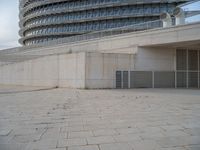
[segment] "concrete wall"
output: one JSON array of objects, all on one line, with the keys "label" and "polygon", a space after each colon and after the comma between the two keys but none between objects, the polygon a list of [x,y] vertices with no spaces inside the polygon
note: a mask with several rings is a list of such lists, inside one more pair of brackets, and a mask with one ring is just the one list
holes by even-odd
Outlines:
[{"label": "concrete wall", "polygon": [[53,87],[60,86],[58,87],[81,88],[115,88],[115,74],[116,70],[125,70],[134,69],[133,55],[125,54],[113,54],[91,53],[85,53],[84,52],[80,53],[67,54],[48,56],[32,60],[11,64],[0,66],[0,83],[3,84],[17,85],[36,86],[42,86]]},{"label": "concrete wall", "polygon": [[85,53],[76,53],[74,54],[68,54],[58,55],[48,56],[32,60],[16,63],[0,66],[0,84],[13,85],[38,86],[42,86],[53,87],[59,86],[61,87],[80,88],[84,88],[85,84],[84,82],[85,80]]},{"label": "concrete wall", "polygon": [[115,74],[116,70],[127,70],[134,69],[134,58],[133,60],[134,55],[126,54],[113,54],[93,53],[87,53],[86,62],[86,88],[115,88]]},{"label": "concrete wall", "polygon": [[116,54],[100,53],[86,52],[68,54],[56,55],[48,56],[32,60],[11,64],[0,66],[0,83],[3,84],[23,85],[34,86],[62,87],[77,88],[115,88],[115,74],[117,70],[124,71],[134,70],[149,71],[171,71],[175,69],[174,61],[175,61],[175,49],[151,48],[144,48],[139,48],[139,49],[137,54]]},{"label": "concrete wall", "polygon": [[52,56],[44,57],[37,59],[32,60],[16,63],[0,66],[0,82],[1,84],[16,85],[37,86],[49,86],[53,87],[57,85],[58,74],[57,71],[57,56],[56,55]]},{"label": "concrete wall", "polygon": [[79,88],[85,88],[85,60],[86,54],[84,53],[73,53],[75,54],[70,54],[60,55],[59,58],[59,87]]},{"label": "concrete wall", "polygon": [[176,49],[172,48],[164,48],[166,47],[158,48],[152,48],[140,47],[138,50],[137,54],[135,54],[135,70],[142,71],[175,71]]},{"label": "concrete wall", "polygon": [[139,48],[138,53],[134,55],[132,54],[114,54],[92,53],[87,53],[86,56],[86,88],[115,88],[115,79],[116,81],[115,73],[117,70],[124,71],[134,70],[141,71],[174,71],[175,69],[175,49],[167,48],[146,48],[142,47],[144,48]]}]

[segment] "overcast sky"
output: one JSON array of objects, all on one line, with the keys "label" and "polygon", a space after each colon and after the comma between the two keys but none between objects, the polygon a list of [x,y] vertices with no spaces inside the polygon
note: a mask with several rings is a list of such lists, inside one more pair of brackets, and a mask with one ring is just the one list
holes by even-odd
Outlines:
[{"label": "overcast sky", "polygon": [[0,49],[2,49],[19,46],[18,41],[19,38],[18,33],[19,28],[18,25],[18,0],[0,0]]}]

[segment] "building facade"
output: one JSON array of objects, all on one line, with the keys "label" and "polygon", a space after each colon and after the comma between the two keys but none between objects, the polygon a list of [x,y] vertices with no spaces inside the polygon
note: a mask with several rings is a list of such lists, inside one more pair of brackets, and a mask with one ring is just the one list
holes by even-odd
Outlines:
[{"label": "building facade", "polygon": [[[0,84],[9,85],[40,86],[45,86],[49,88],[56,87],[81,88],[85,89],[106,88],[121,88],[125,89],[130,88],[200,88],[200,0],[191,1],[178,6],[173,10],[168,9],[174,7],[178,2],[153,0],[139,1],[127,1],[127,3],[120,1],[120,3],[116,1],[98,1],[98,5],[93,5],[94,1],[69,1],[63,2],[63,0],[40,0],[36,1],[22,0],[20,3],[20,15],[21,19],[20,23],[21,27],[20,33],[24,33],[21,39],[22,44],[31,46],[24,46],[0,51]],[[143,25],[152,25],[151,21],[147,23],[138,24],[140,19],[144,22],[146,18],[153,19],[159,16],[154,13],[145,13],[148,9],[143,8],[149,6],[149,12],[157,11],[161,12],[165,5],[165,10],[169,12],[173,11],[173,18],[168,14],[164,17],[153,22],[161,23],[161,26],[150,28],[143,28]],[[125,25],[135,19],[135,25],[126,27],[118,28],[118,24],[115,22],[111,30],[105,30],[111,28],[109,22],[119,21],[120,27]],[[108,16],[109,9],[115,10],[115,6],[120,9],[120,14],[113,13],[117,18]],[[138,13],[141,6],[141,15],[133,13],[126,18],[122,12],[133,11],[138,8]],[[59,15],[64,17],[64,13],[68,17],[69,14],[74,14],[74,20],[65,19],[57,20]],[[91,15],[94,19],[77,19],[78,16],[84,14],[82,17],[87,16],[89,11],[94,11]],[[105,9],[104,19],[96,16],[95,10],[98,10],[99,16]],[[76,25],[80,25],[85,23],[83,32],[79,31]],[[73,31],[66,31],[60,30],[60,26],[68,30],[68,28],[72,24]],[[29,25],[29,21],[35,21],[40,19],[44,20]],[[102,20],[106,21],[106,25],[100,28]],[[52,23],[47,22],[48,16],[50,19],[54,18]],[[100,8],[100,2],[105,3],[104,7]],[[62,6],[65,9],[58,13]],[[90,32],[95,30],[104,30],[104,31]],[[85,7],[80,8],[79,3]],[[92,32],[87,35],[82,33]],[[138,30],[138,26],[143,29]],[[85,4],[90,2],[93,4]],[[133,7],[135,9],[127,9]],[[91,23],[91,26],[86,23]],[[79,36],[74,35],[84,34]],[[94,27],[96,24],[98,28]],[[47,40],[54,40],[49,42]]]},{"label": "building facade", "polygon": [[49,88],[56,87],[81,88],[85,89],[104,88],[160,88],[200,88],[200,22],[199,22],[180,25],[167,28],[160,28],[123,34],[114,36],[109,36],[107,37],[61,44],[58,45],[44,46],[28,49],[27,47],[21,47],[14,49],[0,51],[0,84],[9,85],[40,86],[45,86]]},{"label": "building facade", "polygon": [[59,39],[91,32],[96,31],[108,29],[121,27],[130,25],[142,23],[159,19],[159,15],[163,12],[167,12],[171,14],[173,10],[177,5],[187,1],[188,0],[175,0],[171,1],[155,0],[53,0],[20,0],[20,29],[19,33],[21,37],[20,42],[23,45],[33,45],[42,44],[49,41]]}]

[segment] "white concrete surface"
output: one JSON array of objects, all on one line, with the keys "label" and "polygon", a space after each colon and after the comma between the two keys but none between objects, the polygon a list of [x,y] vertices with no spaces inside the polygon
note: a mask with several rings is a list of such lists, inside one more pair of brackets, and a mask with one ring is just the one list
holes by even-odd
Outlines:
[{"label": "white concrete surface", "polygon": [[57,71],[58,67],[57,56],[55,55],[53,56],[44,57],[37,59],[35,59],[17,63],[14,63],[6,65],[0,66],[0,83],[2,84],[13,85],[20,85],[39,86],[50,86],[55,87],[57,84],[57,80],[58,76]]},{"label": "white concrete surface", "polygon": [[74,53],[76,54],[71,54],[59,55],[59,59],[58,74],[59,74],[57,79],[58,81],[58,86],[61,87],[79,88],[85,88],[85,77],[86,79],[85,72],[85,64],[86,54],[84,53]]},{"label": "white concrete surface", "polygon": [[133,70],[134,68],[134,56],[130,54],[112,54],[92,53],[87,53],[86,62],[86,83],[85,87],[88,88],[113,88],[117,87],[115,85],[115,72],[118,70]]},{"label": "white concrete surface", "polygon": [[140,47],[138,50],[137,54],[135,54],[135,61],[134,59],[135,65],[135,70],[146,71],[175,71],[176,69],[176,50],[175,48],[159,47],[153,47],[155,48],[147,47]]},{"label": "white concrete surface", "polygon": [[[151,89],[117,90],[80,90],[60,89],[37,91],[28,91],[23,87],[12,87],[4,89],[1,86],[0,91],[0,149],[3,150],[84,150],[200,150],[200,94],[199,90]],[[10,89],[14,89],[13,93]],[[26,90],[24,93],[22,89]],[[15,91],[19,91],[17,94]],[[30,86],[28,89],[31,90]]]},{"label": "white concrete surface", "polygon": [[7,65],[0,67],[0,80],[1,84],[15,85],[38,86],[57,87],[57,86],[61,87],[78,88],[115,88],[115,70],[125,70],[134,69],[133,55],[123,54],[113,54],[91,53],[74,53],[72,54],[68,54],[49,56],[44,57],[32,60]]},{"label": "white concrete surface", "polygon": [[59,86],[62,87],[83,88],[84,88],[85,84],[85,53],[74,53],[76,54],[56,55],[43,57],[36,59],[21,62],[0,66],[0,84],[5,85],[14,85],[35,86],[57,87]]}]

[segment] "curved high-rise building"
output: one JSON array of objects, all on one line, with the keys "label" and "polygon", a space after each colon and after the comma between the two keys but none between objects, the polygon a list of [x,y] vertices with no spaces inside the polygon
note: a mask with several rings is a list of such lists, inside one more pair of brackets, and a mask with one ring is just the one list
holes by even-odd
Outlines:
[{"label": "curved high-rise building", "polygon": [[32,45],[39,44],[60,38],[63,38],[95,31],[125,26],[129,25],[136,24],[159,19],[160,12],[167,12],[172,13],[173,9],[179,4],[188,0],[20,0],[20,29],[19,33],[21,37],[20,42],[23,45]]}]

